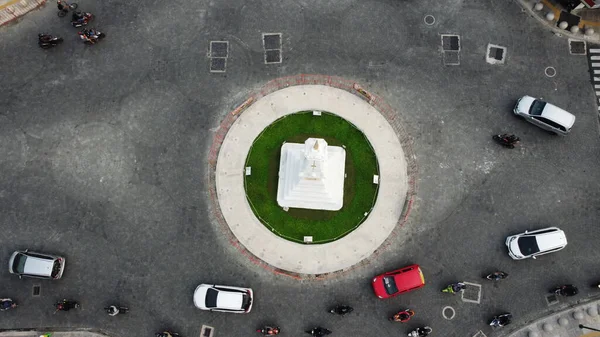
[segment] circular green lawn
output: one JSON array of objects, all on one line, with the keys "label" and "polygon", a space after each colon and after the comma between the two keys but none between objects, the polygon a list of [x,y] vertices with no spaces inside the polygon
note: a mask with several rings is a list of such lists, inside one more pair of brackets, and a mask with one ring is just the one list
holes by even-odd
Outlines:
[{"label": "circular green lawn", "polygon": [[[379,170],[375,154],[364,134],[352,124],[337,115],[323,112],[321,116],[313,116],[312,112],[303,111],[282,117],[267,127],[255,140],[246,160],[246,167],[251,167],[251,175],[245,177],[245,185],[246,195],[254,213],[261,222],[276,234],[291,241],[303,242],[303,236],[313,236],[313,243],[323,243],[335,240],[349,233],[364,221],[375,203],[378,189],[378,185],[373,184],[373,175],[379,175]],[[286,212],[277,203],[278,176],[281,146],[284,142],[303,143],[309,137],[325,139],[329,146],[344,146],[346,151],[344,193],[343,207],[338,211],[331,211],[291,208]]]}]

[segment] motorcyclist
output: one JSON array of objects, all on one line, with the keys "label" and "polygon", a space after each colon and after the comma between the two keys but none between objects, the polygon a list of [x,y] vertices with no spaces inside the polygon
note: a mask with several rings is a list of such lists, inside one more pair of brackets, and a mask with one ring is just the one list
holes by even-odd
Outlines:
[{"label": "motorcyclist", "polygon": [[265,331],[265,335],[275,335],[279,334],[280,330],[280,328],[279,327],[275,327],[265,326],[264,331]]},{"label": "motorcyclist", "polygon": [[507,325],[511,323],[511,314],[504,314],[496,317],[496,318],[498,321],[498,326],[503,326]]},{"label": "motorcyclist", "polygon": [[114,316],[118,315],[120,311],[119,308],[113,305],[112,305],[108,307],[107,312],[110,316]]},{"label": "motorcyclist", "polygon": [[352,307],[345,305],[339,305],[334,308],[334,311],[336,314],[343,315],[350,313],[353,309]]},{"label": "motorcyclist", "polygon": [[39,43],[49,43],[53,38],[53,36],[49,34],[41,33],[39,35],[38,33]]},{"label": "motorcyclist", "polygon": [[507,277],[509,275],[501,271],[496,271],[490,275],[492,280],[496,280],[494,281],[500,280]]},{"label": "motorcyclist", "polygon": [[87,41],[93,44],[97,41],[98,37],[97,32],[94,28],[87,29],[87,28],[82,30],[80,35],[84,41]]},{"label": "motorcyclist", "polygon": [[399,312],[392,317],[392,320],[398,322],[407,322],[411,318],[414,313],[412,315],[408,310],[404,310]]},{"label": "motorcyclist", "polygon": [[573,285],[564,285],[560,287],[555,291],[562,295],[567,296],[573,296],[578,294],[578,288]]},{"label": "motorcyclist", "polygon": [[457,293],[466,288],[466,286],[465,284],[461,282],[459,282],[451,284],[451,288],[453,293]]},{"label": "motorcyclist", "polygon": [[313,329],[309,332],[315,337],[322,337],[332,332],[330,330],[321,327],[317,327]]},{"label": "motorcyclist", "polygon": [[7,298],[5,299],[1,299],[0,302],[0,310],[6,310],[17,307],[17,304],[11,299]]},{"label": "motorcyclist", "polygon": [[77,303],[74,301],[69,301],[65,299],[56,304],[56,310],[59,311],[69,311],[69,310],[77,307]]},{"label": "motorcyclist", "polygon": [[420,327],[416,329],[415,329],[412,335],[420,337],[424,337],[429,335],[431,330],[425,327]]}]

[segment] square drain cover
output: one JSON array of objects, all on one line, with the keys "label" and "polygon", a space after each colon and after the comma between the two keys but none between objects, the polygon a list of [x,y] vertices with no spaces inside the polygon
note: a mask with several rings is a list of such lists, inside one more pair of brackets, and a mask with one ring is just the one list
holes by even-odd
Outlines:
[{"label": "square drain cover", "polygon": [[468,282],[464,282],[466,286],[466,287],[461,293],[461,298],[463,302],[467,302],[479,304],[480,303],[481,295],[481,285],[479,284],[472,283]]},{"label": "square drain cover", "polygon": [[569,39],[569,49],[571,54],[576,55],[586,55],[586,42],[584,41],[573,40]]},{"label": "square drain cover", "polygon": [[213,337],[214,333],[214,328],[209,326],[203,325],[202,326],[200,336],[201,337]]},{"label": "square drain cover", "polygon": [[447,35],[443,34],[442,37],[442,47],[443,51],[460,51],[460,36],[458,35]]},{"label": "square drain cover", "polygon": [[481,330],[479,331],[474,335],[471,337],[487,337]]},{"label": "square drain cover", "polygon": [[506,47],[498,46],[499,45],[488,44],[487,48],[486,61],[487,63],[494,64],[503,64],[505,60],[506,56]]},{"label": "square drain cover", "polygon": [[281,51],[279,50],[268,50],[266,51],[265,52],[265,63],[267,64],[280,63],[282,62],[281,57]]},{"label": "square drain cover", "polygon": [[225,72],[226,68],[226,63],[227,59],[225,58],[211,58],[210,61],[210,72]]},{"label": "square drain cover", "polygon": [[282,34],[280,33],[270,33],[268,34],[263,34],[263,46],[265,50],[269,50],[280,49],[282,48],[282,41],[281,43]]},{"label": "square drain cover", "polygon": [[444,51],[443,54],[443,59],[444,65],[460,65],[459,51]]},{"label": "square drain cover", "polygon": [[209,57],[215,57],[224,58],[228,57],[228,41],[211,41],[210,44]]},{"label": "square drain cover", "polygon": [[559,301],[557,295],[553,294],[549,294],[545,296],[546,298],[547,304],[548,306],[553,305],[559,303]]},{"label": "square drain cover", "polygon": [[32,296],[37,297],[41,295],[41,285],[34,285],[32,289]]}]

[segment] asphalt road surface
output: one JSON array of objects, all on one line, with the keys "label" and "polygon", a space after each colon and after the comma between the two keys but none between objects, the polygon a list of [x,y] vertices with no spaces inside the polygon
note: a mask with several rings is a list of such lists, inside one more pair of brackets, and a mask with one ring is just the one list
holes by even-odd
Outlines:
[{"label": "asphalt road surface", "polygon": [[[600,280],[597,270],[600,208],[599,131],[597,109],[586,56],[570,55],[566,39],[550,34],[512,2],[451,0],[441,1],[254,1],[79,1],[79,8],[96,16],[92,25],[108,35],[94,47],[83,46],[66,18],[58,18],[53,2],[0,30],[0,257],[6,264],[12,250],[27,248],[66,255],[66,273],[61,281],[21,280],[0,267],[1,296],[9,296],[20,302],[20,308],[0,314],[1,329],[41,327],[101,329],[116,336],[146,336],[167,327],[187,336],[197,336],[202,325],[214,326],[217,336],[250,336],[261,324],[278,323],[286,336],[299,336],[311,326],[321,325],[333,330],[335,336],[396,336],[422,324],[431,325],[438,336],[473,336],[480,330],[490,337],[511,331],[510,327],[492,333],[486,322],[493,315],[506,310],[515,314],[514,327],[570,304],[600,295],[588,285]],[[302,73],[332,75],[354,80],[392,105],[414,142],[418,173],[417,199],[409,220],[383,251],[362,267],[329,279],[299,281],[264,270],[239,253],[209,214],[206,180],[208,151],[215,131],[224,116],[270,79]],[[249,316],[203,312],[193,307],[192,292],[200,282],[253,287],[257,298]],[[573,132],[566,137],[554,136],[511,115],[515,100],[525,94],[543,98],[577,115]],[[512,262],[503,243],[508,234],[546,226],[557,226],[565,230],[570,244],[561,252],[532,260]],[[387,301],[376,300],[369,285],[373,275],[411,263],[421,264],[428,285],[422,289]],[[463,302],[460,297],[440,293],[438,289],[456,280],[482,284],[478,303]],[[229,41],[226,73],[209,73],[209,41]],[[262,33],[282,33],[282,64],[264,64]],[[549,307],[544,296],[550,287],[569,282],[581,287],[581,295]],[[443,65],[441,34],[460,35],[459,66]],[[515,133],[522,139],[520,147],[511,151],[492,142],[491,135],[504,132]],[[60,47],[41,51],[35,42],[40,31],[66,38]],[[507,47],[504,65],[486,64],[486,48],[489,43]],[[64,297],[80,300],[81,311],[53,314],[52,302]],[[408,306],[417,312],[408,324],[392,324],[385,318]],[[338,302],[350,303],[356,311],[344,318],[327,315],[326,308]],[[101,308],[115,301],[131,308],[126,316],[108,317]],[[480,277],[497,268],[510,273],[509,279],[493,285]],[[450,321],[441,316],[443,306],[453,306],[456,316]],[[546,66],[557,70],[554,78],[544,75]],[[32,296],[33,285],[41,285],[40,296]],[[423,21],[428,13],[436,19],[431,26]]]}]

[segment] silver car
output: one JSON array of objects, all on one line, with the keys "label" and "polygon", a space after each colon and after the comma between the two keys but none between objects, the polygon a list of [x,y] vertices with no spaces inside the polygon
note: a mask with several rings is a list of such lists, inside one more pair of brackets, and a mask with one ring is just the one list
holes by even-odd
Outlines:
[{"label": "silver car", "polygon": [[536,125],[541,128],[560,135],[567,135],[570,131],[575,121],[575,116],[568,112],[551,104],[529,96],[524,96],[518,100],[513,110],[514,114],[523,118],[529,122]]},{"label": "silver car", "polygon": [[216,311],[235,313],[247,313],[251,311],[253,300],[253,293],[252,289],[239,287],[205,284],[201,284],[196,289],[193,296],[194,305],[198,308],[203,310]]},{"label": "silver car", "polygon": [[66,261],[64,257],[56,256],[33,252],[27,250],[23,251],[15,251],[11,256],[9,262],[9,271],[10,273],[19,275],[19,277],[29,277],[49,279],[60,279],[63,274]]}]

